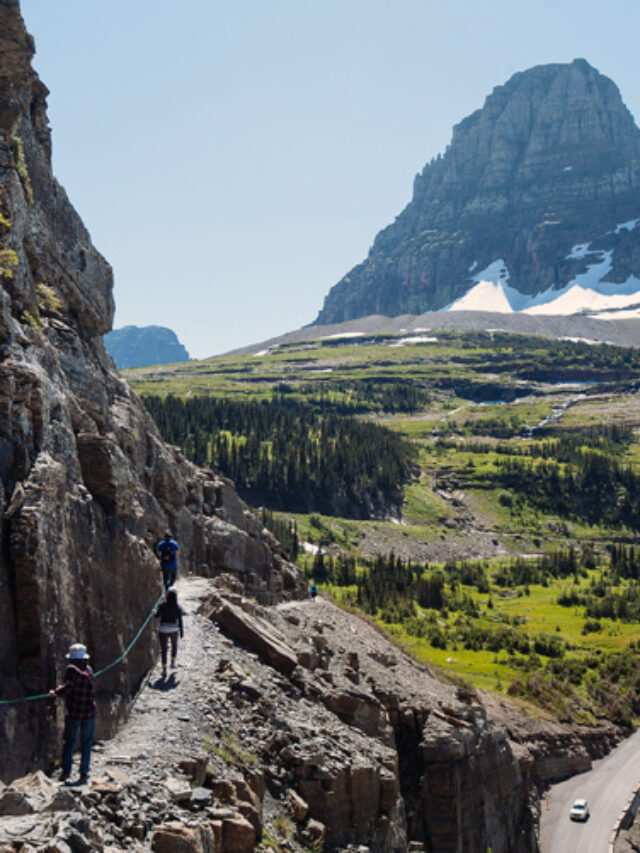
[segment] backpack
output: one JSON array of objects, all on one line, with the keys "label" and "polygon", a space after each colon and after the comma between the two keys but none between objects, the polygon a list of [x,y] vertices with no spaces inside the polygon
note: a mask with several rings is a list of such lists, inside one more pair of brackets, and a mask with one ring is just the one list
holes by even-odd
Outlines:
[{"label": "backpack", "polygon": [[174,552],[172,546],[168,543],[158,545],[161,555],[160,559],[162,563],[166,563],[171,562]]}]

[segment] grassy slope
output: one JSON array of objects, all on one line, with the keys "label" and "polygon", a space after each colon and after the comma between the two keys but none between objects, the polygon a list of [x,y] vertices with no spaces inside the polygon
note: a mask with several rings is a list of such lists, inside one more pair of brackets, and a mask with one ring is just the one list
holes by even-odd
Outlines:
[{"label": "grassy slope", "polygon": [[[501,500],[500,491],[486,486],[496,468],[498,441],[507,443],[516,451],[527,446],[522,431],[551,417],[556,434],[602,423],[625,423],[640,431],[640,395],[630,390],[640,377],[640,355],[610,348],[592,347],[503,334],[444,332],[432,343],[398,347],[392,338],[296,344],[276,349],[267,355],[226,357],[165,367],[143,368],[126,373],[137,393],[228,396],[237,399],[271,399],[284,391],[288,399],[333,405],[366,404],[352,383],[370,380],[379,388],[385,381],[414,384],[426,397],[418,412],[392,414],[379,411],[374,403],[360,416],[373,418],[415,442],[419,449],[420,476],[406,487],[402,519],[361,522],[310,515],[296,517],[300,537],[364,556],[393,551],[407,559],[430,561],[540,552],[590,542],[601,551],[608,542],[633,539],[638,531],[590,526],[576,518],[561,518],[520,503],[507,508]],[[570,581],[558,581],[547,587],[531,585],[528,596],[494,597],[492,617],[522,615],[527,633],[558,632],[577,655],[619,649],[640,636],[640,625],[604,621],[601,633],[583,636],[584,616],[579,609],[559,607],[555,602],[560,588]],[[402,625],[386,626],[410,651],[483,687],[503,689],[516,675],[505,654],[456,648],[435,649],[425,640],[408,635]],[[640,440],[628,447],[624,459],[640,466]],[[508,404],[479,404],[484,390],[494,400],[520,398]],[[559,387],[557,383],[572,379],[603,384]],[[483,453],[470,452],[470,446],[480,441],[486,449]],[[542,367],[546,382],[531,376]],[[484,597],[476,595],[482,611]]]}]

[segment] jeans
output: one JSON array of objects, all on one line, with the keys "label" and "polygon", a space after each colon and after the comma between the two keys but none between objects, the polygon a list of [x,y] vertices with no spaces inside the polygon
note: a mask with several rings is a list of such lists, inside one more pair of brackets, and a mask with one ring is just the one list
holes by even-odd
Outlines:
[{"label": "jeans", "polygon": [[92,744],[95,722],[95,717],[84,719],[73,718],[67,715],[65,721],[62,763],[63,772],[70,775],[73,761],[73,750],[78,730],[80,730],[81,759],[80,768],[80,776],[86,776],[89,772]]},{"label": "jeans", "polygon": [[163,582],[165,591],[175,584],[177,573],[177,567],[162,567],[163,578]]},{"label": "jeans", "polygon": [[169,633],[159,632],[159,637],[160,641],[162,666],[165,667],[167,660],[167,654],[169,639],[171,642],[171,649],[172,659],[174,662],[177,654],[178,640],[178,630],[174,632]]}]

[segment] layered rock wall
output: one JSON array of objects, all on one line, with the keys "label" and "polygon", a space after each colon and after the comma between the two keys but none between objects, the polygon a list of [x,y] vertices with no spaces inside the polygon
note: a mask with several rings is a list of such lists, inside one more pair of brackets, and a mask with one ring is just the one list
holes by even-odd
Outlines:
[{"label": "layered rock wall", "polygon": [[[300,590],[295,571],[280,555],[277,543],[238,499],[230,482],[197,469],[163,443],[144,407],[117,374],[101,340],[113,318],[112,274],[51,171],[51,146],[46,114],[46,90],[30,67],[33,43],[25,30],[17,2],[0,0],[0,682],[0,700],[44,692],[60,679],[69,643],[85,642],[98,669],[116,658],[136,633],[161,591],[159,571],[152,547],[169,527],[181,542],[181,568],[210,575],[223,570],[237,573],[263,602],[277,601]],[[7,779],[48,760],[57,748],[59,717],[41,702],[0,707],[0,775]],[[107,733],[118,721],[151,663],[152,637],[148,630],[122,665],[111,669],[98,681],[101,733]]]}]

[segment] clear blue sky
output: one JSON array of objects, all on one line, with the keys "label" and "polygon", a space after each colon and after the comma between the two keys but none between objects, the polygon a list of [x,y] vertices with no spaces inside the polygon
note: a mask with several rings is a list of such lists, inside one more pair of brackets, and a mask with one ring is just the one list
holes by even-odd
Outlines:
[{"label": "clear blue sky", "polygon": [[616,82],[635,118],[640,117],[640,75],[637,68],[640,4],[635,0],[297,0],[170,0],[21,0],[23,16],[36,41],[35,67],[49,89],[55,172],[115,273],[116,326],[157,324],[172,327],[193,357],[207,357],[297,328],[313,321],[330,287],[365,256],[378,230],[390,223],[411,198],[413,176],[449,143],[452,126],[482,104],[492,88],[530,66],[582,57]]}]

